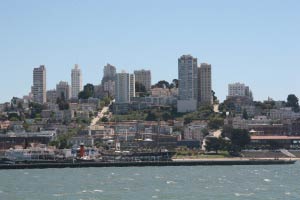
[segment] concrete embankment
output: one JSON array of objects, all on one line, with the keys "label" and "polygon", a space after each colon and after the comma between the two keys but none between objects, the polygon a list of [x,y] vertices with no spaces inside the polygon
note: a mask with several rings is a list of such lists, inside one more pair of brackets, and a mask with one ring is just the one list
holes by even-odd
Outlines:
[{"label": "concrete embankment", "polygon": [[132,167],[161,166],[199,166],[218,165],[222,166],[235,165],[268,165],[289,164],[293,164],[297,161],[293,160],[198,160],[194,161],[171,161],[149,162],[95,162],[73,163],[45,163],[23,164],[1,164],[0,169],[32,169],[55,168],[75,168],[96,167]]}]

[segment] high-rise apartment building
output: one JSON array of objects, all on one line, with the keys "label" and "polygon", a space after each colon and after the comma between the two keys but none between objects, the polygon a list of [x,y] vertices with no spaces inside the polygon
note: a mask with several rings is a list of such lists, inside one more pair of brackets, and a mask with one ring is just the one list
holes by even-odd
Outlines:
[{"label": "high-rise apartment building", "polygon": [[135,70],[134,72],[135,78],[135,82],[137,82],[145,86],[146,91],[150,91],[151,87],[151,72],[150,70],[146,70],[142,69],[143,70]]},{"label": "high-rise apartment building", "polygon": [[33,100],[34,102],[42,104],[46,102],[46,69],[44,65],[40,65],[40,67],[38,68],[34,68],[33,73],[33,87],[32,85]]},{"label": "high-rise apartment building", "polygon": [[135,75],[134,74],[130,74],[130,98],[133,97],[135,97],[135,84],[136,80],[135,79]]},{"label": "high-rise apartment building", "polygon": [[115,77],[116,73],[116,67],[108,63],[106,63],[108,64],[104,66],[103,73],[103,77],[113,79]]},{"label": "high-rise apartment building", "polygon": [[60,81],[56,86],[56,94],[57,98],[68,100],[69,99],[71,95],[70,94],[70,88],[68,82]]},{"label": "high-rise apartment building", "polygon": [[228,94],[227,99],[231,97],[237,97],[235,96],[246,97],[250,97],[248,98],[253,99],[252,93],[249,87],[242,83],[233,83],[228,85]]},{"label": "high-rise apartment building", "polygon": [[77,64],[76,63],[74,69],[72,69],[71,74],[71,97],[74,98],[78,98],[78,95],[80,91],[82,91],[83,88],[82,83],[82,74],[81,70]]},{"label": "high-rise apartment building", "polygon": [[195,111],[197,108],[198,94],[198,75],[197,58],[195,58],[190,55],[182,55],[178,60],[178,72],[179,92],[177,108],[178,112],[186,112]]},{"label": "high-rise apartment building", "polygon": [[130,103],[130,97],[134,97],[134,92],[135,94],[134,87],[134,76],[135,75],[124,72],[120,72],[122,73],[117,73],[115,79],[115,99],[116,103]]},{"label": "high-rise apartment building", "polygon": [[108,93],[109,96],[114,96],[115,94],[115,84],[116,68],[115,66],[108,64],[105,67],[104,65],[103,73],[103,77],[101,82],[103,89],[103,91]]},{"label": "high-rise apartment building", "polygon": [[201,63],[200,67],[198,69],[198,101],[199,105],[210,105],[213,103],[212,90],[212,82],[211,69],[211,65],[206,63]]}]

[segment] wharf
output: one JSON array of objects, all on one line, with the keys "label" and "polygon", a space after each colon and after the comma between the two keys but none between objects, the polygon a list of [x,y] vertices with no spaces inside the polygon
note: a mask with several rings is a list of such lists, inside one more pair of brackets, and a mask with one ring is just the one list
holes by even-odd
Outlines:
[{"label": "wharf", "polygon": [[287,160],[281,159],[283,160],[275,159],[274,160],[268,159],[260,159],[254,160],[250,159],[238,160],[229,160],[225,159],[223,160],[194,160],[182,161],[184,160],[176,161],[172,161],[138,162],[98,162],[64,163],[33,163],[11,164],[0,164],[0,170],[7,169],[34,169],[57,168],[75,168],[98,167],[138,167],[157,166],[155,167],[164,166],[209,166],[218,165],[222,166],[239,165],[275,165],[290,164],[294,164],[297,160]]}]

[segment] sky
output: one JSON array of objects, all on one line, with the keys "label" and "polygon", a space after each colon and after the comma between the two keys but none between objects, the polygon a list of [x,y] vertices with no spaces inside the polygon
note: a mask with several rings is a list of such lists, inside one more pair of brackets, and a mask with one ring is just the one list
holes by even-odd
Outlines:
[{"label": "sky", "polygon": [[226,98],[229,83],[242,82],[249,86],[253,92],[255,100],[264,100],[270,97],[276,100],[285,100],[288,94],[295,94],[300,97],[300,0],[253,0],[249,1],[231,0],[214,0],[210,1],[194,0],[153,0],[149,1],[133,0],[107,1],[93,0],[56,0],[48,1],[28,0],[24,1],[16,0],[9,0],[0,2],[0,103],[8,101],[14,96],[21,97],[29,93],[32,83],[32,69],[42,64],[46,66],[47,72],[47,89],[53,89],[60,80],[71,82],[71,69],[78,63],[83,73],[83,83],[100,84],[103,72],[103,66],[109,63],[117,67],[117,71],[125,70],[130,73],[137,69],[150,69],[152,73],[152,83],[162,80],[170,81],[178,77],[178,58],[185,53],[198,58],[198,63],[206,62],[212,64],[213,89],[220,101]]}]

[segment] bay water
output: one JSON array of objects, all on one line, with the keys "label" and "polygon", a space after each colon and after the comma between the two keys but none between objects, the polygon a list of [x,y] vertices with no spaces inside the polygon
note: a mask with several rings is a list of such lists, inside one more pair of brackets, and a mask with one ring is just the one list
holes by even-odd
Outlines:
[{"label": "bay water", "polygon": [[229,200],[251,199],[264,200],[300,200],[300,161],[293,165],[246,166],[224,166],[158,167],[98,168],[33,169],[19,170],[0,170],[0,200],[120,200],[152,200],[156,199],[173,200],[208,200],[212,199]]}]

